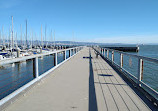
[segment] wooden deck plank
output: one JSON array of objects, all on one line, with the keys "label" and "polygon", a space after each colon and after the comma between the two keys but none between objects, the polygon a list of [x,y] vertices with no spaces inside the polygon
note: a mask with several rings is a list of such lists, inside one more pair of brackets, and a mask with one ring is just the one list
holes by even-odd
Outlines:
[{"label": "wooden deck plank", "polygon": [[125,94],[129,94],[128,95],[133,102],[136,106],[138,109],[139,110],[144,110],[142,111],[147,110],[148,107],[146,105],[141,99],[138,95],[137,97],[137,93],[136,95],[135,93],[125,82],[116,72],[117,71],[111,70],[112,69],[110,65],[108,64],[104,65],[106,64],[104,63],[103,62],[105,69],[109,69],[110,70],[106,70],[110,73],[113,73],[114,77],[115,78],[111,78],[112,80],[118,84],[123,84],[121,85],[116,85],[118,90],[120,90],[121,94],[124,94],[121,92],[127,93]]},{"label": "wooden deck plank", "polygon": [[[117,106],[115,102],[115,98],[114,100],[113,98],[110,91],[107,86],[108,85],[105,85],[101,84],[101,86],[103,90],[103,94],[104,93],[107,106],[107,108],[108,110],[113,109],[115,111],[116,110],[117,111],[117,109],[118,111]],[[103,78],[98,76],[98,78],[100,82],[101,83],[105,82],[104,81],[104,79]],[[98,66],[98,64],[96,64],[96,69],[99,69],[97,68]],[[97,74],[101,72],[98,70],[97,73]],[[93,66],[94,68],[94,65]],[[97,93],[97,92],[96,91],[96,93]]]},{"label": "wooden deck plank", "polygon": [[[122,111],[127,111],[128,109],[125,104],[121,98],[119,94],[115,88],[113,84],[110,80],[109,78],[111,77],[111,74],[106,74],[104,71],[106,70],[99,70],[98,73],[99,71],[98,76],[100,78],[102,78],[102,80],[101,84],[104,86],[108,87],[108,89],[106,89],[110,91],[111,97],[109,98],[112,98],[114,101],[113,105],[114,103],[117,109],[114,110],[118,110],[118,109]],[[98,65],[100,69],[104,69],[98,64],[100,64],[100,60],[99,62],[97,58],[96,61],[98,62],[96,62]],[[114,108],[109,107],[109,110]],[[108,100],[111,101],[110,99]],[[111,103],[110,104],[111,106]]]},{"label": "wooden deck plank", "polygon": [[107,104],[107,100],[106,100],[102,85],[101,86],[100,81],[97,75],[97,71],[96,71],[94,66],[93,65],[94,71],[93,69],[94,73],[94,80],[96,93],[96,97],[97,101],[98,111],[108,111]]}]

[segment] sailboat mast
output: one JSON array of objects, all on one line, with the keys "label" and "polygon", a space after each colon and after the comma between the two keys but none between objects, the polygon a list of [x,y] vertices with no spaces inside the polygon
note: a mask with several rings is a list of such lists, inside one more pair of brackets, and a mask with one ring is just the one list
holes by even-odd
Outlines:
[{"label": "sailboat mast", "polygon": [[42,35],[42,24],[41,27],[41,47],[43,47]]},{"label": "sailboat mast", "polygon": [[12,19],[12,25],[11,38],[11,52],[13,52],[14,46],[14,39],[13,26],[13,16],[11,17]]},{"label": "sailboat mast", "polygon": [[28,46],[27,39],[27,19],[26,22],[26,48]]},{"label": "sailboat mast", "polygon": [[74,47],[74,31],[72,32],[73,38],[72,44]]},{"label": "sailboat mast", "polygon": [[21,33],[21,47],[22,45],[22,25],[20,25]]},{"label": "sailboat mast", "polygon": [[2,33],[3,43],[3,47],[5,45],[4,42],[4,27],[2,25]]},{"label": "sailboat mast", "polygon": [[47,44],[46,40],[47,42],[46,37],[47,25],[45,25],[45,45]]},{"label": "sailboat mast", "polygon": [[54,31],[54,48],[55,46],[55,29]]},{"label": "sailboat mast", "polygon": [[32,48],[33,46],[33,29],[32,31]]},{"label": "sailboat mast", "polygon": [[10,28],[9,26],[9,30],[8,39],[8,47],[10,50]]},{"label": "sailboat mast", "polygon": [[1,44],[1,29],[0,31],[0,46]]},{"label": "sailboat mast", "polygon": [[15,39],[16,43],[16,49],[18,47],[17,38],[17,31],[16,33],[16,41]]},{"label": "sailboat mast", "polygon": [[12,47],[12,28],[11,25],[9,31],[10,35],[10,39],[9,37],[10,45],[10,50]]},{"label": "sailboat mast", "polygon": [[53,41],[52,31],[51,29],[51,45]]}]

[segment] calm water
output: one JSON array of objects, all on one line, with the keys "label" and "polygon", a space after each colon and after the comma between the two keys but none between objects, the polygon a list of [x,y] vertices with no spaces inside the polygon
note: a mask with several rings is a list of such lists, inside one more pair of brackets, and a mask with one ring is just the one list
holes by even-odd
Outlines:
[{"label": "calm water", "polygon": [[140,55],[148,57],[157,58],[158,60],[158,45],[144,45],[140,46],[140,52],[139,50],[138,55]]},{"label": "calm water", "polygon": [[[19,63],[5,65],[4,68],[0,69],[0,99],[1,99],[8,95],[17,89],[34,79],[33,74],[33,64],[32,60],[28,60],[30,61],[27,61]],[[54,60],[53,55],[48,55],[50,56],[43,56],[43,58],[39,58],[39,75],[43,74],[45,72],[54,67]],[[60,63],[64,60],[63,55],[63,53],[58,53],[58,64]],[[66,55],[67,59],[69,57],[69,53],[67,50]]]}]

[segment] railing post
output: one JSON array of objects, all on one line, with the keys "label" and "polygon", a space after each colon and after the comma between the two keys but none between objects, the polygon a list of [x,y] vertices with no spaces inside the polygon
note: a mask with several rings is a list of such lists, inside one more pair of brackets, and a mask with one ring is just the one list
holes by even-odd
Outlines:
[{"label": "railing post", "polygon": [[104,49],[104,56],[105,58],[106,50],[106,49]]},{"label": "railing post", "polygon": [[120,64],[122,70],[123,67],[123,54],[121,52],[120,57]]},{"label": "railing post", "polygon": [[71,48],[69,51],[69,57],[71,57]]},{"label": "railing post", "polygon": [[64,52],[65,59],[66,61],[66,49]]},{"label": "railing post", "polygon": [[38,57],[34,58],[33,59],[33,76],[34,78],[38,78],[39,74],[38,67]]},{"label": "railing post", "polygon": [[107,58],[109,58],[109,50],[107,50]]},{"label": "railing post", "polygon": [[105,53],[103,52],[104,50],[102,47],[102,55]]},{"label": "railing post", "polygon": [[76,52],[78,52],[78,48],[76,48]]},{"label": "railing post", "polygon": [[63,51],[63,58],[65,61],[65,51]]},{"label": "railing post", "polygon": [[73,49],[71,49],[71,55],[73,55]]},{"label": "railing post", "polygon": [[140,82],[142,81],[143,77],[143,59],[139,59],[138,62],[138,82],[139,86],[141,86]]},{"label": "railing post", "polygon": [[112,62],[114,62],[114,51],[112,51]]},{"label": "railing post", "polygon": [[58,52],[54,53],[54,66],[58,65],[57,64],[57,53]]}]

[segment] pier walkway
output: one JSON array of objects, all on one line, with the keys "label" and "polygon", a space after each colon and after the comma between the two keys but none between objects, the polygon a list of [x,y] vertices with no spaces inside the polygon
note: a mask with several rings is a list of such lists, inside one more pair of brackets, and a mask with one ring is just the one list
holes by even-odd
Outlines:
[{"label": "pier walkway", "polygon": [[35,85],[22,96],[18,97],[18,99],[6,108],[5,111],[89,111],[120,111],[146,111],[150,110],[148,107],[140,98],[112,68],[111,68],[99,55],[97,59],[93,49],[85,48],[76,55],[52,72]]}]

